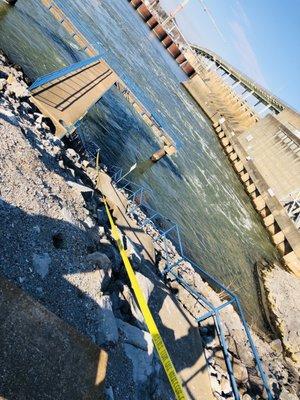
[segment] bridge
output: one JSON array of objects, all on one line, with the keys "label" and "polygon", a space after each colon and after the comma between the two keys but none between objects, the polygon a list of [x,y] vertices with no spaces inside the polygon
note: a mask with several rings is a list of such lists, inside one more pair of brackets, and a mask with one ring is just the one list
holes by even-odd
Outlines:
[{"label": "bridge", "polygon": [[[275,114],[277,114],[286,108],[291,108],[277,97],[247,76],[231,65],[215,53],[205,48],[195,45],[190,46],[195,50],[204,64],[206,64],[208,69],[213,69],[218,72],[225,82],[229,78],[233,80],[232,86],[235,88],[241,87],[245,90],[241,93],[244,99],[248,99],[250,94],[258,100],[255,105],[255,107],[261,104],[265,105],[265,109]],[[257,113],[261,115],[261,112]]]}]

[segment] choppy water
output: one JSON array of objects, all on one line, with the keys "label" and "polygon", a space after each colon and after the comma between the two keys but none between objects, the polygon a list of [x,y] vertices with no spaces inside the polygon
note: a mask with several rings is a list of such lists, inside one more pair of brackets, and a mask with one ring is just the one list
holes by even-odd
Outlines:
[{"label": "choppy water", "polygon": [[[156,209],[180,225],[186,252],[190,257],[228,285],[239,294],[249,319],[262,328],[262,320],[253,273],[254,263],[262,257],[275,258],[275,252],[259,219],[242,187],[220,147],[215,135],[200,110],[180,84],[186,77],[171,58],[126,0],[62,0],[57,2],[90,40],[103,56],[153,114],[177,144],[178,153],[170,159],[165,159],[142,174],[136,174],[132,177],[144,186],[154,189],[150,201]],[[15,8],[11,8],[0,1],[0,47],[16,62],[20,64],[32,79],[85,57],[76,44],[71,42],[68,36],[37,0],[19,0]],[[148,128],[141,122],[132,109],[117,91],[111,90],[91,111],[80,126],[80,133],[86,138],[91,138],[100,145],[102,162],[128,168],[135,162],[146,160],[159,146]]]}]

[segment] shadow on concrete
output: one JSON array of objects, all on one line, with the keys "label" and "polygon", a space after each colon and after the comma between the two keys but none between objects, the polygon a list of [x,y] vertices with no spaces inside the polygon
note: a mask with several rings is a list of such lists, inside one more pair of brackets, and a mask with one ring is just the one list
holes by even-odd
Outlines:
[{"label": "shadow on concrete", "polygon": [[68,325],[9,281],[0,276],[0,350],[1,354],[0,363],[0,398],[6,400],[41,399],[103,399],[104,380],[106,375],[108,353],[101,349]]},{"label": "shadow on concrete", "polygon": [[[96,279],[91,279],[90,274],[95,274],[95,267],[86,261],[86,257],[89,252],[97,250],[104,252],[108,250],[95,241],[94,233],[74,224],[40,215],[31,215],[1,200],[0,205],[0,217],[1,221],[0,234],[0,321],[0,394],[6,399],[22,400],[26,398],[43,399],[49,398],[62,399],[70,398],[75,399],[101,398],[104,379],[111,372],[106,371],[109,354],[97,345],[100,309],[95,296],[99,283]],[[50,261],[48,268],[35,269],[34,256],[41,256]],[[129,381],[132,373],[130,368],[123,366],[123,378]],[[112,359],[117,366],[120,356],[118,349],[112,353]]]},{"label": "shadow on concrete", "polygon": [[[104,377],[113,369],[119,368],[123,380],[130,382],[132,370],[121,363],[118,349],[106,352],[97,345],[100,310],[96,300],[88,294],[94,290],[85,285],[91,284],[97,288],[98,282],[84,279],[94,273],[96,269],[85,261],[86,256],[91,250],[108,251],[96,242],[93,234],[74,224],[40,215],[30,215],[16,207],[1,200],[0,205],[1,231],[0,236],[0,268],[2,277],[0,279],[0,351],[2,355],[0,363],[0,394],[6,399],[23,400],[27,393],[30,398],[41,399],[47,398],[66,399],[96,398],[95,394],[102,394]],[[183,311],[181,306],[152,271],[153,267],[149,261],[142,258],[141,263],[142,267],[141,271],[155,285],[148,302],[178,372],[188,369],[196,363],[202,352],[202,347],[196,345],[200,339],[198,328],[192,324]],[[184,331],[180,330],[180,321],[170,328],[159,314],[169,312],[173,308],[180,312],[185,326]],[[46,255],[51,259],[49,270],[43,278],[34,266],[33,260],[35,255]],[[137,321],[123,302],[119,303],[120,308],[115,315],[134,325]],[[118,296],[123,288],[112,286],[106,290],[108,294]],[[118,280],[120,273],[124,282],[124,272],[117,266],[114,279]],[[190,394],[189,399],[202,398]],[[202,372],[193,370],[193,375]]]}]

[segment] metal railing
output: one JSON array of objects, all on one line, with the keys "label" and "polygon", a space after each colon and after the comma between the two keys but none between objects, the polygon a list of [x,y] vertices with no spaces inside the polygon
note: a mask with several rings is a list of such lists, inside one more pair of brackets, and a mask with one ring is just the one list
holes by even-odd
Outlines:
[{"label": "metal railing", "polygon": [[[195,318],[198,324],[209,318],[213,318],[222,349],[234,397],[237,400],[241,399],[234,373],[232,359],[230,355],[220,312],[229,305],[233,305],[240,318],[255,365],[267,394],[268,400],[274,399],[258,352],[245,318],[243,310],[238,297],[225,286],[201,267],[185,256],[184,253],[178,225],[154,209],[148,204],[144,194],[149,190],[127,179],[122,179],[123,169],[114,166],[110,169],[113,173],[112,178],[116,187],[121,190],[128,192],[129,207],[126,212],[134,216],[140,226],[144,229],[152,225],[158,233],[152,241],[159,243],[162,250],[162,255],[166,262],[166,265],[162,274],[163,278],[171,277],[174,279],[208,311],[204,314]],[[228,300],[219,306],[215,306],[202,294],[188,283],[175,271],[185,263],[190,264],[196,273],[213,287],[227,295]],[[162,229],[156,225],[155,220],[163,221],[164,228]],[[176,251],[179,257],[175,262],[173,242],[177,247]]]},{"label": "metal railing", "polygon": [[[232,362],[227,343],[220,312],[229,305],[234,305],[243,326],[249,347],[252,353],[254,363],[267,395],[268,400],[274,400],[260,357],[247,324],[241,304],[237,296],[233,293],[224,285],[201,267],[185,256],[180,235],[180,231],[178,225],[160,213],[153,209],[147,201],[145,193],[153,192],[142,186],[123,177],[124,176],[122,168],[116,166],[112,166],[107,169],[112,177],[112,181],[117,188],[127,193],[127,197],[129,205],[127,213],[133,215],[142,228],[146,230],[149,225],[155,228],[158,233],[153,240],[160,245],[162,251],[162,255],[166,261],[166,265],[162,273],[163,277],[171,276],[195,298],[199,304],[207,310],[206,314],[195,317],[198,324],[209,318],[213,318],[219,339],[223,352],[226,366],[235,400],[240,400],[240,395],[234,374]],[[175,271],[184,263],[187,263],[191,265],[195,272],[199,273],[202,279],[218,290],[226,293],[228,300],[224,303],[216,307],[201,293],[193,287]],[[95,159],[95,148],[96,150],[96,155],[99,151],[96,144],[92,143],[94,148],[87,151],[90,159]],[[173,243],[178,246],[179,251],[175,249],[180,258],[174,261],[174,247]],[[157,219],[163,227],[162,230],[156,223]]]}]

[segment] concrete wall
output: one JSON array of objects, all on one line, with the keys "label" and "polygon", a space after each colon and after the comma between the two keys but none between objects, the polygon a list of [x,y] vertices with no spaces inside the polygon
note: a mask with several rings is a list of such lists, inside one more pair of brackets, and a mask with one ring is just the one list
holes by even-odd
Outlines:
[{"label": "concrete wall", "polygon": [[296,191],[300,191],[300,147],[291,138],[291,132],[281,123],[277,117],[268,115],[247,131],[238,136],[239,141],[268,185],[280,201],[289,197],[289,194]]},{"label": "concrete wall", "polygon": [[290,193],[300,188],[299,156],[292,150],[297,148],[297,132],[300,122],[300,115],[289,109],[282,111],[276,118],[270,115],[260,120],[255,116],[233,95],[225,84],[220,84],[219,78],[205,71],[200,74],[195,74],[187,81],[183,85],[210,119],[221,144],[228,158],[241,181],[254,207],[261,216],[262,221],[288,270],[300,277],[300,233],[288,215],[280,201]]}]

